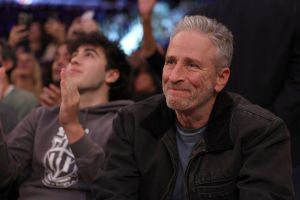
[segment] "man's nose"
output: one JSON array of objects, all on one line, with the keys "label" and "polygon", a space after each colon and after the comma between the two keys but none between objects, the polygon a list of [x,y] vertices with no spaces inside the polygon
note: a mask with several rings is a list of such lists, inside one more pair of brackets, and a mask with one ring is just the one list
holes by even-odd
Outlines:
[{"label": "man's nose", "polygon": [[80,59],[78,55],[74,57],[73,57],[70,62],[72,66],[73,65],[79,65],[80,61]]},{"label": "man's nose", "polygon": [[171,69],[170,73],[169,78],[170,81],[175,82],[182,81],[184,78],[185,72],[182,65],[178,64],[177,64]]}]

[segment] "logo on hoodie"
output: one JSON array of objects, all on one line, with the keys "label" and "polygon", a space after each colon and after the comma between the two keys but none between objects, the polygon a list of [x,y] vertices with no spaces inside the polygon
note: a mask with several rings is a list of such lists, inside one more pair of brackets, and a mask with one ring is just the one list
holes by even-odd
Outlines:
[{"label": "logo on hoodie", "polygon": [[68,144],[68,141],[63,128],[59,127],[57,134],[53,137],[52,141],[52,145],[50,149],[46,153],[44,157],[43,164],[45,168],[45,175],[43,181],[42,179],[43,184],[49,187],[61,188],[65,188],[69,187],[78,182],[78,168],[76,165],[74,156]]}]

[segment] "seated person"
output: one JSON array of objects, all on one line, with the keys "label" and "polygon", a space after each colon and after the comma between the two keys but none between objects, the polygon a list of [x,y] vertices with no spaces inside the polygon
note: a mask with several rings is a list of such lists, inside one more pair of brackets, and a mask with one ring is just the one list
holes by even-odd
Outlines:
[{"label": "seated person", "polygon": [[108,199],[136,200],[141,199],[153,200],[164,199],[180,200],[185,199],[195,200],[204,199],[238,199],[242,200],[273,199],[289,200],[294,198],[290,149],[290,138],[286,126],[282,120],[268,111],[251,103],[239,95],[222,90],[228,81],[230,73],[230,65],[233,49],[233,37],[230,31],[223,25],[214,20],[201,16],[190,16],[182,19],[175,28],[170,40],[162,75],[163,95],[157,95],[122,109],[113,124],[113,133],[107,144],[104,168],[95,181],[94,186],[95,198],[103,200]]},{"label": "seated person", "polygon": [[20,88],[15,87],[15,86],[12,82],[12,74],[15,69],[17,64],[17,60],[16,55],[14,50],[8,46],[8,45],[4,40],[0,40],[0,44],[2,60],[2,65],[3,69],[2,73],[0,77],[0,88],[2,88],[2,93],[0,97],[0,102],[5,103],[9,105],[16,111],[18,120],[22,119],[34,108],[38,105],[38,99],[31,93],[27,91]]},{"label": "seated person", "polygon": [[103,160],[104,154],[103,149],[112,131],[112,121],[116,113],[121,107],[128,105],[131,101],[119,99],[126,98],[129,93],[127,89],[127,82],[130,72],[125,54],[120,50],[118,46],[99,33],[90,33],[79,37],[73,42],[71,63],[61,73],[61,92],[62,98],[60,107],[40,107],[31,112],[8,136],[5,141],[4,135],[0,133],[0,155],[1,159],[0,172],[0,191],[13,183],[24,170],[28,170],[29,174],[21,184],[19,191],[20,199],[42,200],[80,200],[93,199],[91,195],[90,186]]}]

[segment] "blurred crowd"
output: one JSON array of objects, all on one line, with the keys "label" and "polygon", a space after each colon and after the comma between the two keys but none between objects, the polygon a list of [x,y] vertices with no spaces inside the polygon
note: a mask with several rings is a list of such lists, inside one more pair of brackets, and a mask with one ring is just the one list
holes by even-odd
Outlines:
[{"label": "blurred crowd", "polygon": [[[48,106],[59,105],[60,101],[60,73],[61,69],[66,67],[70,60],[71,56],[69,46],[77,37],[81,33],[101,32],[101,25],[94,19],[92,11],[88,11],[74,19],[70,25],[65,24],[57,15],[50,15],[44,23],[34,19],[27,13],[20,13],[18,23],[11,28],[8,38],[1,38],[1,45],[3,49],[3,54],[10,52],[8,56],[3,56],[3,66],[6,70],[9,82],[5,85],[13,86],[30,96],[27,103],[22,101],[23,105],[27,107],[26,114],[37,105]],[[139,10],[140,16],[144,31],[144,35],[142,44],[140,48],[128,56],[128,60],[131,65],[132,69],[130,85],[131,89],[130,100],[138,101],[157,93],[161,93],[161,82],[160,78],[163,64],[163,59],[164,51],[154,39],[152,31],[151,18],[154,5],[147,8],[140,5]],[[17,107],[10,101],[6,100],[9,96],[7,91],[5,91],[2,101],[7,102],[18,111],[19,120],[24,117],[25,113],[19,114],[24,108]]]},{"label": "blurred crowd", "polygon": [[[238,1],[217,1],[212,7],[193,11],[189,14],[202,14],[215,19],[223,23],[233,32],[235,49],[231,71],[231,77],[227,89],[241,94],[252,101],[273,112],[284,120],[288,127],[291,135],[293,160],[294,164],[294,184],[299,186],[299,145],[300,139],[299,135],[300,91],[300,44],[300,25],[294,26],[295,19],[300,16],[298,11],[294,17],[285,13],[289,13],[288,6],[279,8],[275,2],[268,16],[264,11],[264,1],[260,2],[257,18],[249,16],[255,12],[250,8],[256,9],[254,3],[239,5]],[[55,106],[60,106],[62,101],[61,86],[61,72],[70,62],[74,56],[73,45],[82,34],[93,33],[101,33],[101,25],[93,18],[93,14],[88,11],[73,19],[70,25],[64,23],[62,19],[54,15],[48,17],[44,24],[35,19],[31,19],[25,13],[20,15],[19,22],[12,27],[7,38],[1,38],[0,43],[0,92],[1,112],[8,116],[16,116],[15,121],[5,121],[5,117],[1,117],[2,121],[3,132],[7,134],[35,108],[40,106],[49,108]],[[141,24],[143,28],[143,37],[140,47],[126,58],[130,66],[130,73],[126,93],[118,99],[129,99],[136,102],[162,92],[161,76],[164,64],[165,49],[155,40],[152,23],[152,14],[156,1],[139,1],[138,10]],[[269,20],[276,15],[276,11],[282,14],[273,23]],[[227,15],[230,9],[234,10],[233,15]],[[299,187],[296,191],[299,199]]]}]

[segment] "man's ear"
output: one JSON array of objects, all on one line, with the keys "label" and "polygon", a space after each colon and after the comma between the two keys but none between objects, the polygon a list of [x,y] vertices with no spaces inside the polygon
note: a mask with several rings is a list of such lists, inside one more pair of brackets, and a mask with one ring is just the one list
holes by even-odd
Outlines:
[{"label": "man's ear", "polygon": [[217,76],[216,83],[214,88],[216,92],[220,92],[226,85],[229,79],[230,74],[230,70],[229,67],[224,67],[222,68],[217,70]]},{"label": "man's ear", "polygon": [[105,81],[107,84],[111,84],[115,82],[119,79],[120,75],[120,74],[119,70],[115,69],[108,69],[106,72],[105,77]]}]

